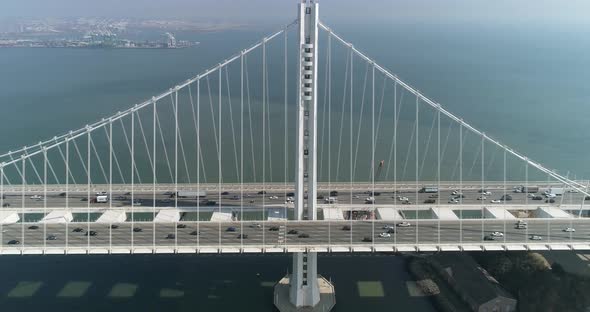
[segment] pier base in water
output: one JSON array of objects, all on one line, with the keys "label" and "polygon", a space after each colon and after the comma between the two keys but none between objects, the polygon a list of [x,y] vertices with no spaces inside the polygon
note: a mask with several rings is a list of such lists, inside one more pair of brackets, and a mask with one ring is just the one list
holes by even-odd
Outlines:
[{"label": "pier base in water", "polygon": [[317,274],[317,253],[293,253],[293,272],[282,279],[276,284],[274,291],[274,303],[280,312],[322,311],[329,311],[335,306],[335,292],[334,287],[331,282]]}]

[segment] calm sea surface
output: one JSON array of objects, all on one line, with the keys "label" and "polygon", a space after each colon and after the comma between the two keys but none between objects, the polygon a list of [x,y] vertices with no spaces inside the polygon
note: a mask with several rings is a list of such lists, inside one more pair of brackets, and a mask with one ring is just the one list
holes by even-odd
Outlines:
[{"label": "calm sea surface", "polygon": [[[345,37],[386,67],[473,125],[548,166],[581,178],[590,177],[590,167],[587,156],[590,151],[590,93],[587,86],[590,79],[590,28],[577,26],[538,26],[426,25],[393,24],[387,25],[334,26]],[[289,268],[289,256],[261,256],[201,257],[193,256],[71,257],[1,257],[0,306],[7,311],[165,311],[272,311],[272,286]],[[231,31],[212,34],[177,34],[178,38],[202,41],[197,48],[177,50],[0,49],[0,151],[5,151],[77,128],[140,102],[194,75],[253,42],[269,31]],[[368,311],[389,310],[394,306],[401,311],[434,311],[427,299],[410,297],[406,285],[408,278],[401,257],[327,256],[320,258],[320,272],[335,281],[338,303],[335,311]],[[366,296],[364,282],[376,282],[383,289],[374,296]],[[275,167],[275,174],[269,179],[281,180],[282,168]],[[276,131],[282,131],[282,123],[275,122]],[[273,101],[271,105],[282,105],[280,101]],[[429,119],[424,126],[428,132]]]}]

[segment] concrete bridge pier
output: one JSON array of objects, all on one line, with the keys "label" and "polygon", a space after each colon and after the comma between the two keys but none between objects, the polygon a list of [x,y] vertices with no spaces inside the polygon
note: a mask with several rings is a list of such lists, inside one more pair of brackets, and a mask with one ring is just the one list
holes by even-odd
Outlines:
[{"label": "concrete bridge pier", "polygon": [[307,311],[311,312],[320,311],[329,311],[335,306],[335,292],[333,284],[323,277],[317,274],[317,253],[313,252],[302,252],[293,254],[293,271],[278,282],[275,287],[274,294],[274,302],[279,311],[284,312],[296,312]]}]

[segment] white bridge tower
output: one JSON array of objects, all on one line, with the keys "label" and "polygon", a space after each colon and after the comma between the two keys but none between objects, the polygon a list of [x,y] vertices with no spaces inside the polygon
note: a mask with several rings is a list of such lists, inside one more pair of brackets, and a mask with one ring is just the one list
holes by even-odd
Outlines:
[{"label": "white bridge tower", "polygon": [[[295,196],[295,220],[317,220],[317,214],[317,84],[317,78],[319,7],[318,0],[301,0],[298,7],[299,39],[299,63],[297,113]],[[293,253],[293,269],[291,274],[288,278],[288,303],[286,296],[286,277],[276,287],[275,302],[280,311],[296,311],[302,308],[312,311],[329,311],[335,303],[333,287],[329,282],[317,274],[317,253],[313,252]],[[320,298],[320,286],[328,296]]]}]

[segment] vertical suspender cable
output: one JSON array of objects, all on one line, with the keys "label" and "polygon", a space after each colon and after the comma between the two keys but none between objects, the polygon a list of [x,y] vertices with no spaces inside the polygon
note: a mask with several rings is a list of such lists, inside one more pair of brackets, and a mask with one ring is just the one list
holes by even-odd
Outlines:
[{"label": "vertical suspender cable", "polygon": [[371,148],[371,176],[372,192],[371,197],[373,197],[372,206],[373,210],[372,225],[372,243],[374,248],[375,230],[375,214],[376,216],[375,207],[375,63],[373,63],[372,70],[372,97],[371,101],[372,103],[371,107],[372,115],[371,130],[372,134],[371,139],[372,137]]},{"label": "vertical suspender cable", "polygon": [[[418,203],[418,194],[419,172],[418,168],[419,158],[419,97],[417,93],[416,102],[416,123],[415,121],[416,126],[415,131],[415,181],[416,179],[415,186],[415,199],[417,205]],[[419,242],[419,219],[418,210],[416,210],[416,244],[420,243]]]},{"label": "vertical suspender cable", "polygon": [[[266,55],[266,38],[264,38],[262,46],[262,139],[263,143],[262,164],[262,181],[263,185],[262,204],[262,220],[264,220],[265,211],[266,184],[265,186],[266,176],[265,177],[266,172],[266,115],[265,117],[266,111]],[[264,236],[263,238],[263,245],[264,243]]]},{"label": "vertical suspender cable", "polygon": [[[438,109],[437,114],[437,178],[437,187],[438,192],[437,194],[438,210],[438,214],[440,217],[441,195],[441,140],[440,131],[441,127],[440,120],[440,112]],[[437,218],[438,228],[437,235],[438,233],[438,242],[440,247],[441,239],[441,234],[440,236],[441,226],[440,218],[441,217]]]},{"label": "vertical suspender cable", "polygon": [[462,245],[463,239],[463,231],[462,227],[463,219],[463,204],[462,206],[463,200],[463,188],[462,184],[463,174],[463,123],[461,119],[459,130],[459,194],[460,194],[459,198],[460,206],[460,221],[459,225],[460,231],[460,242]]},{"label": "vertical suspender cable", "polygon": [[88,249],[90,249],[90,240],[91,236],[90,229],[90,207],[91,199],[90,195],[91,181],[91,175],[90,173],[91,169],[90,165],[91,161],[91,156],[90,152],[91,144],[91,133],[90,128],[87,128],[87,166],[86,164],[87,172],[87,221],[86,219],[87,227],[87,241]]},{"label": "vertical suspender cable", "polygon": [[22,162],[22,176],[21,197],[21,214],[22,218],[21,227],[21,234],[22,248],[24,249],[25,245],[25,241],[24,230],[26,220],[25,211],[25,197],[26,175],[26,164],[25,159],[26,161],[25,155],[21,156]]},{"label": "vertical suspender cable", "polygon": [[[244,180],[244,172],[243,168],[244,158],[244,152],[243,154],[244,146],[243,134],[244,126],[244,63],[244,51],[242,51],[240,57],[240,143],[240,206],[240,229],[243,239],[243,206],[244,202],[243,198],[244,194],[243,186]],[[243,240],[242,238],[240,244],[243,251]]]},{"label": "vertical suspender cable", "polygon": [[[112,210],[113,190],[112,186],[113,182],[113,178],[112,174],[113,170],[113,156],[112,133],[112,125],[113,123],[111,119],[109,122],[109,195],[108,193],[109,199],[108,197],[109,205],[109,210]],[[109,227],[109,250],[112,250],[112,222],[110,222]]]},{"label": "vertical suspender cable", "polygon": [[135,114],[133,111],[131,114],[131,144],[130,149],[131,157],[131,209],[132,225],[130,233],[131,233],[131,247],[133,251],[134,243],[134,233],[133,229],[135,220],[134,212],[135,200],[134,186],[135,178],[134,167],[135,169],[135,148],[134,144],[135,138]]},{"label": "vertical suspender cable", "polygon": [[[153,134],[152,141],[153,156],[152,179],[152,197],[153,201],[152,214],[152,246],[153,252],[155,252],[156,246],[155,235],[156,237],[156,224],[155,220],[156,214],[156,185],[157,181],[156,170],[157,163],[156,148],[157,141],[156,139],[157,119],[156,121],[157,111],[157,102],[152,98],[153,105],[152,128]],[[175,194],[176,198],[178,194]]]},{"label": "vertical suspender cable", "polygon": [[[220,65],[219,69],[218,90],[218,123],[219,133],[218,156],[218,205],[219,213],[221,213],[221,200],[222,166],[222,162],[221,145],[222,141],[221,138],[222,134],[221,119],[221,106],[222,98],[221,100],[222,92],[222,86],[221,88],[222,80],[222,68]],[[218,235],[219,233],[218,240],[221,248],[221,220],[218,223]]]},{"label": "vertical suspender cable", "polygon": [[[288,144],[287,146],[288,138],[288,99],[288,33],[285,27],[284,34],[284,184],[284,193],[285,201],[287,198],[287,191],[288,169]],[[285,227],[286,229],[287,225],[287,221],[288,217],[287,210],[287,203],[285,203],[284,213]]]},{"label": "vertical suspender cable", "polygon": [[[201,195],[200,194],[200,165],[201,159],[200,154],[201,156],[200,133],[200,76],[197,80],[197,112],[196,125],[197,129],[196,133],[197,147],[198,152],[196,153],[197,163],[197,194]],[[200,246],[200,200],[197,200],[197,248],[201,247]]]},{"label": "vertical suspender cable", "polygon": [[[152,119],[152,153],[154,156],[154,165],[152,168],[152,221],[152,249],[155,253],[156,247],[156,182],[159,180],[156,176],[157,159],[156,144],[156,121],[157,103],[155,99],[152,99],[153,106]],[[178,194],[174,194],[174,197],[178,196]],[[197,170],[199,169],[197,166]]]},{"label": "vertical suspender cable", "polygon": [[353,187],[354,183],[353,178],[354,174],[353,169],[353,107],[354,100],[353,99],[354,75],[353,66],[354,50],[352,44],[350,47],[350,94],[350,113],[349,117],[350,121],[350,160],[349,158],[350,166],[350,213],[349,217],[350,221],[350,247],[352,250],[353,237],[352,232],[353,234],[352,224],[353,226],[353,212],[352,208],[353,196]]},{"label": "vertical suspender cable", "polygon": [[484,162],[485,160],[484,155],[485,149],[484,151],[485,145],[484,147],[485,141],[485,134],[483,134],[481,138],[481,184],[482,208],[481,215],[482,227],[482,231],[481,236],[483,240],[485,229],[485,225],[484,221],[485,217],[484,206],[485,201],[483,200],[485,190],[484,183]]},{"label": "vertical suspender cable", "polygon": [[[178,92],[179,88],[176,87],[174,98],[174,107],[175,129],[175,180],[174,185],[176,194],[178,195],[178,153],[179,131],[178,108]],[[177,228],[176,223],[178,222],[174,218],[174,247],[177,251]],[[178,207],[178,197],[179,196],[175,196],[175,214],[173,215],[179,214]]]},{"label": "vertical suspender cable", "polygon": [[[68,136],[65,140],[66,148],[65,146],[66,154],[65,158],[66,178],[66,186],[65,190],[66,192],[65,203],[66,211],[70,210],[69,209],[69,195],[70,197],[69,188],[69,171],[70,173],[69,164],[69,158],[70,154],[69,149],[69,142],[70,138]],[[68,223],[66,222],[65,244],[66,254],[68,250],[69,238],[69,234]]]},{"label": "vertical suspender cable", "polygon": [[[46,147],[42,147],[43,151],[43,158],[44,160],[43,171],[43,211],[45,217],[47,214],[47,163],[48,161],[47,156],[47,152]],[[44,252],[46,252],[47,230],[47,225],[44,221],[43,228],[43,242]]]}]

